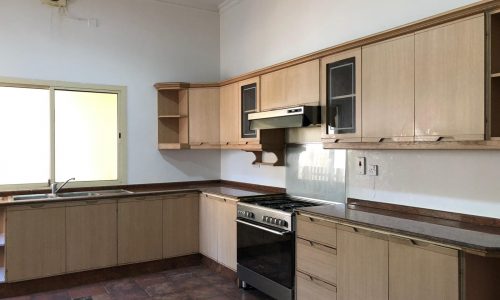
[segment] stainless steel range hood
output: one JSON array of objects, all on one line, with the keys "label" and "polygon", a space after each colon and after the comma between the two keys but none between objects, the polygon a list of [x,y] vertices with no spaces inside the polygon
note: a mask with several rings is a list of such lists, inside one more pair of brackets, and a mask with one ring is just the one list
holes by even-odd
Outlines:
[{"label": "stainless steel range hood", "polygon": [[313,125],[318,125],[321,123],[320,116],[320,106],[296,106],[298,107],[293,107],[269,111],[253,113],[249,114],[250,126],[251,130],[262,129],[292,128],[305,127]]}]

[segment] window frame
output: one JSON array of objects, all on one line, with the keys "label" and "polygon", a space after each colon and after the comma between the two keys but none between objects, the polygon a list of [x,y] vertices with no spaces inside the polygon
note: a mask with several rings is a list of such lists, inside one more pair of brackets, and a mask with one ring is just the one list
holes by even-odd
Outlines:
[{"label": "window frame", "polygon": [[68,183],[67,187],[96,187],[122,185],[127,185],[127,179],[128,170],[127,159],[127,86],[104,85],[56,81],[35,80],[3,77],[0,76],[0,87],[6,87],[44,89],[49,91],[50,123],[50,174],[47,183],[8,184],[0,185],[0,191],[16,191],[40,189],[47,189],[51,183],[55,183],[55,90],[107,93],[117,94],[117,132],[120,136],[117,139],[118,150],[117,167],[117,180],[87,181],[73,181]]}]

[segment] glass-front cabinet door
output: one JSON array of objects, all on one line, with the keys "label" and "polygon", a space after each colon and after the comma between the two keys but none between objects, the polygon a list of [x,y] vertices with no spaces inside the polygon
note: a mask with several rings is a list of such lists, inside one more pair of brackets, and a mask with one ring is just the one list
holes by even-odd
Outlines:
[{"label": "glass-front cabinet door", "polygon": [[250,127],[250,121],[247,119],[250,113],[258,112],[260,108],[259,93],[259,85],[260,81],[258,76],[250,79],[242,81],[239,84],[240,115],[240,134],[239,138],[240,144],[255,144],[259,143],[259,130],[252,130]]},{"label": "glass-front cabinet door", "polygon": [[355,49],[326,57],[321,60],[321,99],[323,119],[325,122],[322,127],[322,138],[334,142],[361,142],[361,48]]}]

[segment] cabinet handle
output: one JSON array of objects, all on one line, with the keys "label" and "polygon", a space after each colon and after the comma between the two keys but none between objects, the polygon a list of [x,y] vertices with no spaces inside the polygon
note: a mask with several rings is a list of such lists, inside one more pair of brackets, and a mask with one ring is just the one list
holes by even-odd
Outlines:
[{"label": "cabinet handle", "polygon": [[309,241],[311,247],[314,247],[314,243],[311,241]]},{"label": "cabinet handle", "polygon": [[314,219],[311,217],[309,217],[310,222],[314,222]]}]

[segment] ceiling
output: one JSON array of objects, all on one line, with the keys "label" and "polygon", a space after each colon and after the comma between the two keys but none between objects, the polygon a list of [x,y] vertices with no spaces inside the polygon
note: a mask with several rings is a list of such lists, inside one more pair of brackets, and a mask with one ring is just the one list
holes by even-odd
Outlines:
[{"label": "ceiling", "polygon": [[199,9],[216,12],[220,11],[219,10],[219,5],[220,5],[224,2],[226,2],[226,0],[158,0],[158,1],[172,4]]}]

